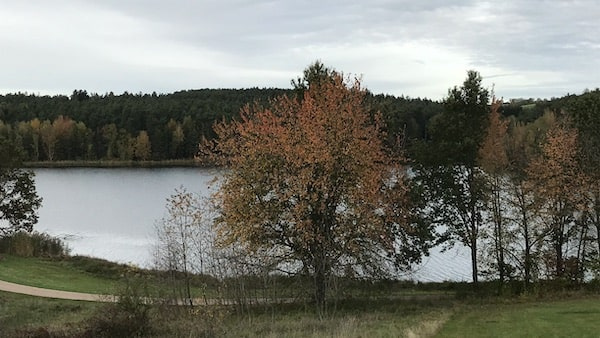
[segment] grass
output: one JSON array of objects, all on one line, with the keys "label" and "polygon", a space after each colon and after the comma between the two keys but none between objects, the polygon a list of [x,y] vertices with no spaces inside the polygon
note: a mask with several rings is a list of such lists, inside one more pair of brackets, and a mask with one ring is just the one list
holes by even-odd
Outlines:
[{"label": "grass", "polygon": [[[411,332],[420,332],[431,323],[443,323],[453,310],[455,301],[447,300],[432,302],[428,300],[405,300],[401,301],[387,300],[354,300],[339,303],[334,311],[326,315],[324,319],[319,319],[315,314],[312,306],[292,305],[260,309],[255,309],[244,316],[230,316],[223,322],[221,334],[226,337],[394,337],[409,336]],[[428,330],[433,333],[438,327],[429,327]]]},{"label": "grass", "polygon": [[438,337],[598,337],[600,330],[600,298],[596,296],[588,299],[577,299],[531,302],[510,302],[506,304],[486,304],[474,305],[464,304],[462,309],[453,315],[439,333]]},{"label": "grass", "polygon": [[49,299],[0,292],[0,337],[13,336],[28,336],[22,331],[43,328],[56,332],[60,332],[81,326],[81,323],[91,316],[101,305],[96,303],[72,301]]},{"label": "grass", "polygon": [[[346,281],[343,286],[345,299],[337,302],[323,319],[316,317],[314,306],[305,299],[292,304],[266,304],[242,309],[223,306],[196,307],[192,309],[162,305],[152,307],[150,313],[154,336],[293,337],[551,337],[597,337],[600,330],[600,296],[584,290],[563,292],[559,290],[526,297],[496,297],[493,293],[475,294],[469,286],[458,283],[420,284],[385,282],[372,283]],[[27,285],[70,291],[105,293],[119,293],[128,284],[143,292],[146,284],[153,292],[164,287],[154,273],[102,260],[84,257],[71,257],[60,259],[22,258],[3,254],[0,263],[0,279]],[[46,299],[0,292],[0,336],[29,336],[32,330],[47,330],[58,336],[81,335],[100,314],[110,311],[107,304]],[[288,279],[280,279],[273,287],[281,294],[303,287]],[[461,299],[454,297],[461,290],[465,293]],[[135,277],[122,278],[132,271]],[[253,285],[253,279],[248,279],[248,286]]]},{"label": "grass", "polygon": [[[600,296],[589,299],[580,299],[536,301],[517,299],[510,300],[466,301],[447,300],[365,301],[354,300],[339,303],[336,308],[323,319],[316,318],[311,304],[291,304],[256,307],[249,309],[244,315],[234,314],[230,308],[218,307],[199,307],[190,312],[182,308],[166,308],[154,307],[151,312],[152,336],[184,337],[189,336],[248,337],[451,337],[597,337],[600,330],[600,324],[597,319],[600,312]],[[29,334],[42,328],[58,336],[70,336],[84,333],[92,318],[105,311],[111,305],[37,298],[0,292],[0,336],[15,336]]]},{"label": "grass", "polygon": [[[449,302],[434,305],[428,302],[411,301],[405,302],[387,302],[383,301],[362,303],[355,302],[340,305],[336,312],[321,320],[316,317],[311,306],[296,304],[256,307],[251,309],[243,315],[234,314],[230,308],[220,307],[199,307],[190,312],[183,308],[169,308],[153,307],[150,316],[152,327],[152,336],[161,337],[215,336],[224,337],[389,337],[410,336],[409,333],[426,327],[424,323],[442,321],[449,316],[452,306]],[[42,328],[56,336],[77,336],[84,333],[97,316],[110,310],[111,304],[100,304],[84,302],[53,300],[5,293],[0,292],[0,336],[25,336]]]},{"label": "grass", "polygon": [[121,286],[121,282],[115,279],[100,277],[91,273],[86,272],[76,268],[67,261],[35,258],[26,258],[9,255],[2,255],[0,262],[0,280],[36,287],[68,291],[103,294],[111,294]]},{"label": "grass", "polygon": [[[170,290],[164,277],[159,277],[155,271],[141,269],[96,258],[80,256],[66,257],[60,259],[25,257],[20,257],[12,255],[0,254],[0,280],[24,285],[57,290],[101,294],[117,294],[124,289],[127,283],[147,286],[148,295],[166,296],[165,291]],[[201,297],[206,293],[207,297],[212,297],[216,295],[215,290],[205,290],[197,285],[201,284],[201,278],[197,278],[198,280],[191,290],[193,297]]]}]

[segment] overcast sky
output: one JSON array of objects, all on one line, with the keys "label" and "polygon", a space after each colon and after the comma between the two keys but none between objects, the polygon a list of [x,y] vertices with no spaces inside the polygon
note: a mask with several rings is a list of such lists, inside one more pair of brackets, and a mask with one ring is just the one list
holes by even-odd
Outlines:
[{"label": "overcast sky", "polygon": [[44,94],[69,94],[76,88],[98,93],[149,92],[167,93],[180,90],[203,88],[290,87],[290,80],[300,75],[303,69],[317,59],[346,74],[362,75],[363,85],[373,92],[414,97],[443,98],[450,87],[461,84],[469,69],[478,70],[484,78],[484,85],[495,88],[496,95],[505,98],[528,97],[548,98],[600,87],[600,0],[549,1],[507,0],[490,2],[462,0],[404,1],[378,0],[302,1],[224,0],[220,1],[148,0],[14,1],[0,0],[0,93],[23,91]]}]

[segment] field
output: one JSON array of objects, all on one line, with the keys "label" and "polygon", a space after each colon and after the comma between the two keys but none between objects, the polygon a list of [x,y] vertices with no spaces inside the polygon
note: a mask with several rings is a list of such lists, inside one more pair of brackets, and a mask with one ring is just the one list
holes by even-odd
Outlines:
[{"label": "field", "polygon": [[492,304],[465,306],[451,317],[439,333],[438,337],[589,337],[598,337],[600,333],[600,298],[595,296],[587,299],[573,299],[552,301],[520,302],[515,301],[505,304]]},{"label": "field", "polygon": [[73,332],[77,331],[77,327],[81,326],[98,309],[103,305],[98,303],[75,301],[58,300],[34,297],[8,293],[4,292],[0,292],[0,337],[20,336],[25,331],[34,331],[40,328],[44,328],[51,332],[57,333],[66,331]]},{"label": "field", "polygon": [[[146,306],[137,302],[134,296],[123,304],[106,304],[46,299],[0,292],[0,336],[26,336],[38,332],[50,332],[57,337],[88,334],[101,323],[123,320],[128,325],[131,314],[143,314],[145,326],[144,336],[301,337],[537,337],[555,336],[597,337],[600,330],[600,296],[582,291],[541,296],[500,297],[488,296],[483,299],[463,293],[458,298],[448,291],[449,285],[425,286],[419,290],[411,290],[400,284],[390,284],[369,294],[358,287],[343,299],[331,304],[329,312],[321,319],[316,316],[312,303],[306,300],[290,304],[268,304],[241,307],[231,306],[200,306],[192,309],[162,305]],[[126,271],[127,267],[93,259],[57,260],[4,256],[0,262],[0,279],[36,286],[70,291],[106,293],[112,290],[121,290],[126,283],[118,276]],[[465,285],[454,285],[456,289]]]},{"label": "field", "polygon": [[104,294],[110,294],[116,291],[121,284],[118,279],[107,277],[102,277],[79,268],[72,262],[66,261],[20,257],[9,255],[3,255],[0,264],[0,280],[20,284],[44,288],[69,291]]}]

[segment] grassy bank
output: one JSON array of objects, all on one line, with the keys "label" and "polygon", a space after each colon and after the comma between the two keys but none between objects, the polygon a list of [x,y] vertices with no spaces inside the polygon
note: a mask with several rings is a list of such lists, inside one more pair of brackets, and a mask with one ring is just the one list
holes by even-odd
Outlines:
[{"label": "grassy bank", "polygon": [[[355,302],[340,304],[338,309],[324,319],[319,319],[314,315],[313,308],[300,304],[277,305],[250,308],[244,315],[236,314],[232,309],[225,307],[200,307],[192,309],[155,306],[148,309],[148,327],[143,336],[168,337],[195,337],[206,336],[229,337],[399,337],[409,335],[413,332],[433,332],[449,317],[453,306],[449,303],[434,304],[416,301],[404,302],[391,302],[379,301],[368,305],[370,310],[364,310],[366,305]],[[33,333],[48,332],[53,336],[77,336],[86,333],[90,336],[97,336],[90,333],[98,321],[115,311],[115,305],[45,299],[0,292],[0,336],[32,336]]]},{"label": "grassy bank", "polygon": [[[160,304],[146,305],[139,301],[149,294],[159,294],[166,279],[160,273],[88,257],[26,258],[3,254],[0,263],[0,279],[34,286],[71,291],[103,293],[115,293],[122,296],[122,302],[115,304],[104,304],[46,299],[0,292],[0,336],[31,336],[48,332],[55,337],[78,336],[119,336],[123,331],[127,337],[142,332],[141,336],[172,337],[207,336],[228,337],[487,337],[575,336],[580,337],[595,337],[600,330],[600,323],[596,320],[600,312],[600,295],[591,289],[564,290],[516,296],[496,296],[492,284],[483,284],[479,291],[473,291],[471,285],[463,283],[418,284],[391,281],[377,283],[347,282],[341,286],[345,291],[331,306],[323,318],[316,317],[314,305],[308,298],[298,299],[295,303],[236,306],[199,306],[192,308]],[[275,284],[281,294],[303,287],[301,282],[283,279]],[[204,279],[210,295],[216,295],[218,290]],[[256,281],[247,278],[243,284],[251,289]]]},{"label": "grassy bank", "polygon": [[477,304],[463,304],[461,309],[452,316],[439,332],[439,337],[598,337],[600,330],[600,297],[596,296],[587,298],[581,299],[575,299],[544,301],[522,301],[514,300],[507,303]]},{"label": "grassy bank", "polygon": [[[147,309],[147,325],[143,336],[154,337],[197,337],[204,336],[227,337],[597,337],[600,330],[600,324],[597,319],[600,308],[600,298],[591,299],[545,300],[503,300],[487,303],[451,300],[432,302],[424,300],[396,301],[349,301],[338,304],[336,309],[321,320],[315,316],[311,306],[299,304],[275,305],[249,308],[244,314],[240,314],[227,307],[198,307],[194,309],[154,306]],[[32,333],[49,332],[55,337],[86,335],[92,337],[101,335],[91,334],[100,320],[120,318],[109,314],[124,310],[113,305],[43,299],[0,292],[0,336],[32,336]]]},{"label": "grassy bank", "polygon": [[111,276],[103,276],[85,271],[83,268],[77,266],[74,260],[64,259],[54,259],[28,258],[9,255],[2,255],[0,262],[0,280],[36,287],[66,291],[70,291],[101,294],[112,294],[121,286],[121,282]]},{"label": "grassy bank", "polygon": [[83,168],[87,167],[100,168],[154,168],[177,167],[204,167],[201,164],[193,159],[185,159],[181,160],[146,161],[128,161],[106,160],[96,160],[92,161],[90,160],[68,161],[48,161],[26,162],[22,166],[29,168]]},{"label": "grassy bank", "polygon": [[[35,332],[51,331],[55,336],[74,336],[82,332],[86,321],[96,313],[102,306],[101,304],[88,302],[59,300],[43,298],[0,292],[0,337],[33,337]],[[39,337],[44,337],[44,335],[39,335]]]}]

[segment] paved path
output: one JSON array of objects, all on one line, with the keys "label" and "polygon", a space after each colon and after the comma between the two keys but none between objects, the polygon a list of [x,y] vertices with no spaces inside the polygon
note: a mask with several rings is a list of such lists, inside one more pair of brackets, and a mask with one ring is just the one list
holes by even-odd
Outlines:
[{"label": "paved path", "polygon": [[98,302],[115,302],[117,297],[110,295],[103,295],[86,293],[72,292],[48,289],[22,285],[3,281],[0,281],[0,291],[4,291],[8,292],[40,297],[60,299],[89,301]]},{"label": "paved path", "polygon": [[[100,302],[116,302],[119,297],[112,295],[107,295],[73,292],[41,288],[12,283],[0,280],[0,291],[15,293],[33,296],[58,299],[73,300]],[[229,305],[234,304],[234,300],[212,299],[197,298],[192,300],[195,305]],[[259,299],[250,300],[250,303],[258,303],[273,302],[273,300]],[[289,302],[294,301],[291,299],[279,299],[278,302]],[[188,305],[181,300],[175,302],[175,304],[182,305]],[[157,299],[144,298],[146,302],[151,302]]]}]

